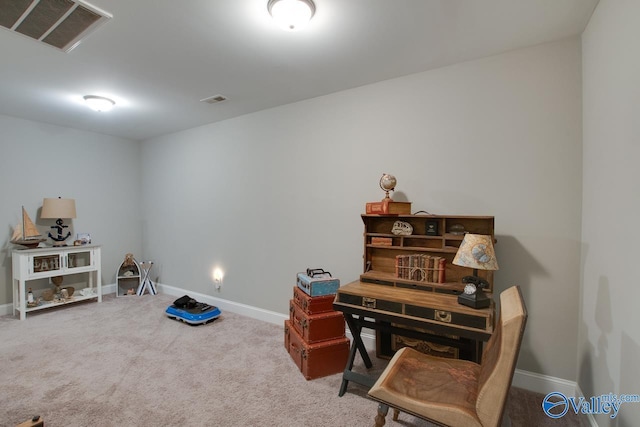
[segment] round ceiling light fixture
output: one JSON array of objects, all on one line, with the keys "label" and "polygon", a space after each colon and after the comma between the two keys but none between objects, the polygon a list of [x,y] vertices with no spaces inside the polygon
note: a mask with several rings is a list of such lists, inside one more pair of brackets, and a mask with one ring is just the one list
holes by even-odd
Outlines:
[{"label": "round ceiling light fixture", "polygon": [[87,95],[83,97],[87,106],[95,111],[101,112],[105,112],[111,110],[116,103],[112,100],[105,97],[93,95]]},{"label": "round ceiling light fixture", "polygon": [[291,31],[300,29],[307,25],[316,12],[315,3],[311,0],[269,0],[267,7],[270,14],[276,23],[283,28]]}]

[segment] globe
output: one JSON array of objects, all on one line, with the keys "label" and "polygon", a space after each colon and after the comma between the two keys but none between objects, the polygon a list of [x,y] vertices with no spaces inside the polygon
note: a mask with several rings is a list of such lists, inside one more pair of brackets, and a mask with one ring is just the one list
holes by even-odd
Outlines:
[{"label": "globe", "polygon": [[390,191],[394,191],[397,182],[396,178],[392,175],[386,173],[381,176],[379,183],[380,187],[384,192],[385,190],[385,199],[390,199],[389,194]]}]

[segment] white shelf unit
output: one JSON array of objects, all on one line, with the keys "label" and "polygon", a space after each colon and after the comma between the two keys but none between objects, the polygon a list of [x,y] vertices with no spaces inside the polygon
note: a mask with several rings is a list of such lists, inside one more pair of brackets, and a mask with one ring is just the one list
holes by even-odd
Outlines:
[{"label": "white shelf unit", "polygon": [[[133,260],[133,265],[125,265],[126,260],[120,265],[116,273],[116,297],[125,296],[136,296],[142,282],[142,277],[140,265],[134,258]],[[128,293],[132,289],[133,293]]]},{"label": "white shelf unit", "polygon": [[[98,302],[102,302],[101,275],[101,256],[100,245],[84,245],[80,246],[48,247],[44,248],[12,250],[13,294],[13,315],[17,310],[20,314],[20,320],[25,320],[28,312],[35,311],[65,305],[96,298]],[[44,301],[36,307],[27,307],[26,296],[26,281],[76,274],[78,273],[88,273],[88,287],[93,290],[90,295],[82,295],[78,292],[66,300],[58,302],[50,302]]]}]

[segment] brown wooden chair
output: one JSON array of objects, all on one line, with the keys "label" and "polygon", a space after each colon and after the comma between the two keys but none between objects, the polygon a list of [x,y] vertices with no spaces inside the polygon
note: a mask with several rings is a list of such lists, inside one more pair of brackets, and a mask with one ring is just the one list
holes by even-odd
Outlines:
[{"label": "brown wooden chair", "polygon": [[375,427],[383,426],[389,407],[395,408],[393,420],[397,420],[399,410],[440,425],[474,427],[500,426],[518,356],[527,318],[527,311],[518,286],[513,286],[500,294],[500,315],[495,330],[484,349],[481,364],[468,361],[430,356],[406,347],[396,353],[380,377],[368,393],[370,397],[379,402],[378,413],[375,419]]}]

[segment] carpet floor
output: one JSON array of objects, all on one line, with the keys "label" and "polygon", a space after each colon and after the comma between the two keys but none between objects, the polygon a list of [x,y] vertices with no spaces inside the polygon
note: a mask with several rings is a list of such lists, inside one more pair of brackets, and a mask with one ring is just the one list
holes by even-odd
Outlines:
[{"label": "carpet floor", "polygon": [[[351,384],[343,397],[337,396],[342,374],[306,381],[284,349],[283,327],[228,312],[211,324],[193,327],[167,318],[163,311],[175,298],[161,294],[155,296],[105,297],[102,303],[87,302],[29,314],[24,322],[11,315],[0,317],[0,385],[0,426],[15,426],[37,414],[43,418],[46,427],[95,426],[373,426],[377,403],[367,398],[365,388]],[[513,426],[587,426],[586,421],[569,414],[558,420],[549,419],[541,410],[542,396],[512,387],[507,408]],[[398,422],[387,416],[387,426],[430,426],[425,422],[401,412]],[[372,355],[374,373],[382,370],[387,362]],[[355,369],[365,371],[361,359],[357,356]]]}]

